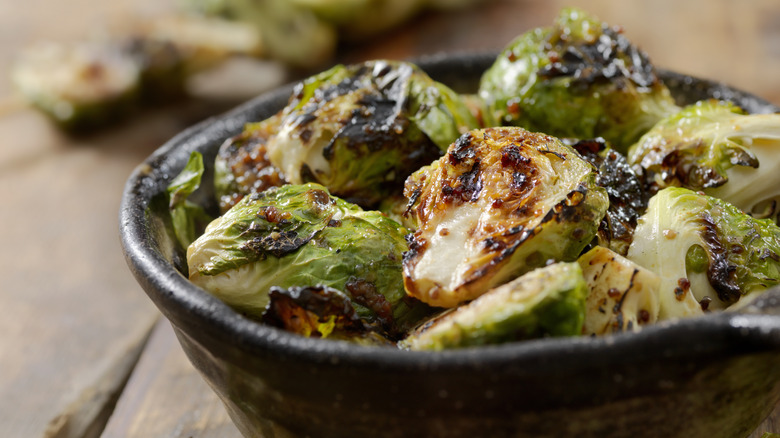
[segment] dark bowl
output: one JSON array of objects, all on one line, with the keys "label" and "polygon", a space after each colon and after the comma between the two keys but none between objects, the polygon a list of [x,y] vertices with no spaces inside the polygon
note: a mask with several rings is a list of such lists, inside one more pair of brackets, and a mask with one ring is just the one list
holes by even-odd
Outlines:
[{"label": "dark bowl", "polygon": [[[120,212],[120,232],[128,265],[145,291],[171,323],[187,356],[222,400],[238,428],[247,436],[278,437],[506,437],[735,437],[748,435],[770,412],[780,398],[780,289],[772,289],[740,313],[719,313],[691,319],[661,323],[637,333],[595,338],[557,338],[437,353],[412,352],[301,337],[250,321],[186,279],[177,267],[187,265],[172,233],[162,194],[170,181],[183,167],[191,151],[201,151],[209,164],[223,140],[239,132],[246,122],[266,118],[283,106],[292,88],[288,86],[259,97],[226,114],[200,123],[173,138],[138,167],[126,184]],[[433,77],[463,92],[473,91],[482,72],[493,62],[494,54],[425,57],[417,63]],[[758,98],[717,83],[663,71],[663,78],[681,103],[712,97],[732,100],[753,112],[774,112],[779,109]],[[214,211],[215,202],[208,174],[197,201]]]}]

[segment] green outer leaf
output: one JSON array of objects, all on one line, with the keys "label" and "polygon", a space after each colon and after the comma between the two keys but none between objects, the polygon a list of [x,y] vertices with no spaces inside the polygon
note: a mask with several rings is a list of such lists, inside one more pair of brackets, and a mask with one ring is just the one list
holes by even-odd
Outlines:
[{"label": "green outer leaf", "polygon": [[585,300],[588,289],[580,267],[575,263],[559,263],[534,270],[511,282],[490,291],[466,305],[462,306],[431,323],[426,323],[423,329],[410,335],[402,342],[402,346],[414,350],[437,350],[502,343],[542,336],[575,336],[581,333],[585,312]]},{"label": "green outer leaf", "polygon": [[199,152],[193,150],[187,163],[184,168],[170,183],[167,190],[170,197],[170,208],[174,208],[182,203],[199,187],[204,170],[203,157]]},{"label": "green outer leaf", "polygon": [[169,200],[169,208],[174,231],[177,239],[183,248],[187,248],[197,237],[200,233],[204,224],[210,222],[211,218],[202,207],[186,199],[199,188],[204,170],[202,154],[194,150],[183,170],[172,180],[167,189]]},{"label": "green outer leaf", "polygon": [[[208,246],[213,253],[207,262],[200,265],[197,270],[203,275],[214,275],[259,260],[269,257],[270,246],[256,241],[274,233],[293,233],[302,240],[308,239],[327,226],[331,219],[340,217],[347,213],[360,211],[359,207],[349,204],[342,200],[330,197],[326,188],[316,184],[310,183],[303,185],[287,185],[277,188],[273,188],[259,194],[247,196],[222,216],[208,226],[204,235],[195,242],[193,251],[198,251],[200,245]],[[275,210],[287,216],[271,222],[266,213]],[[317,202],[323,198],[314,195],[320,194],[328,201],[324,203]]]},{"label": "green outer leaf", "polygon": [[411,77],[410,97],[414,103],[410,106],[412,113],[410,117],[418,126],[420,130],[428,136],[443,152],[462,134],[469,130],[478,128],[479,124],[464,102],[461,96],[445,85],[432,80],[430,77],[419,74]]},{"label": "green outer leaf", "polygon": [[323,88],[337,84],[348,77],[350,73],[344,65],[338,64],[329,69],[312,76],[299,83],[294,92],[295,100],[293,101],[294,105],[289,108],[285,108],[285,112],[290,112],[300,110],[313,98],[316,91]]}]

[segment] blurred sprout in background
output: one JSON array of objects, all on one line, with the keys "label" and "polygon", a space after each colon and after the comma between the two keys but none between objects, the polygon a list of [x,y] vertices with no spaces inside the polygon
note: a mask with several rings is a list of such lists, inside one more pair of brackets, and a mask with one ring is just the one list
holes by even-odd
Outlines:
[{"label": "blurred sprout in background", "polygon": [[361,41],[403,23],[421,11],[432,8],[462,7],[483,0],[179,0],[177,15],[133,24],[132,31],[93,41],[86,40],[73,44],[47,44],[29,48],[22,53],[11,68],[12,81],[26,102],[46,114],[60,127],[69,132],[86,132],[106,125],[151,104],[171,101],[188,93],[187,84],[194,76],[237,56],[278,61],[282,65],[306,71],[324,67],[333,59],[339,40]]}]

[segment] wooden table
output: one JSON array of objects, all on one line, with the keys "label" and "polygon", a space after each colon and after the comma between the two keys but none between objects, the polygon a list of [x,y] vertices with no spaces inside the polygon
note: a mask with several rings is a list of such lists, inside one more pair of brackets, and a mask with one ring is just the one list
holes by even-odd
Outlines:
[{"label": "wooden table", "polygon": [[[56,131],[35,111],[23,110],[0,116],[0,243],[0,265],[5,273],[0,304],[0,437],[235,437],[239,436],[217,399],[187,361],[169,329],[129,273],[119,247],[116,217],[123,184],[132,169],[168,138],[190,124],[224,110],[253,95],[294,78],[283,68],[271,62],[252,67],[252,81],[236,81],[236,77],[248,78],[246,68],[212,77],[209,97],[151,110],[144,116],[90,137],[71,138]],[[372,58],[406,58],[439,52],[496,50],[527,28],[548,24],[562,5],[579,5],[609,22],[623,25],[629,38],[646,50],[658,66],[722,81],[780,103],[780,4],[773,0],[736,0],[510,1],[494,0],[469,10],[423,15],[402,28],[361,44],[343,45],[337,60],[349,62]],[[94,0],[0,0],[0,65],[7,66],[19,48],[44,39],[70,40],[118,25],[132,17],[152,17],[174,10],[174,0],[115,0],[107,3]],[[780,433],[780,408],[750,437],[759,437],[766,431]],[[0,81],[0,100],[12,93],[9,84]],[[229,86],[241,82],[241,90]]]}]

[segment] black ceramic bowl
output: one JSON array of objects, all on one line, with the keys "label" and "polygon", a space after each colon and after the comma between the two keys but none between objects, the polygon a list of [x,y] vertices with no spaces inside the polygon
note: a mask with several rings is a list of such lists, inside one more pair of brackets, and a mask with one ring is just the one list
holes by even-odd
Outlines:
[{"label": "black ceramic bowl", "polygon": [[[721,313],[653,326],[640,333],[596,338],[558,338],[437,353],[411,352],[300,337],[250,321],[187,280],[176,267],[186,264],[170,230],[165,208],[157,208],[167,183],[183,168],[191,151],[201,151],[210,165],[222,140],[239,132],[245,122],[263,119],[283,106],[291,90],[289,86],[261,96],[227,114],[192,127],[165,144],[134,172],[126,186],[120,212],[121,237],[129,267],[149,296],[170,321],[187,356],[221,398],[239,429],[247,436],[276,437],[504,437],[744,437],[766,417],[780,398],[780,289],[771,290],[741,313]],[[663,78],[681,103],[712,97],[732,100],[753,112],[773,112],[779,109],[757,98],[715,83],[664,71]],[[493,55],[458,55],[426,58],[417,63],[430,74],[460,91],[474,91],[481,72],[492,63]],[[198,194],[203,205],[215,209],[213,194],[207,189]]]}]

